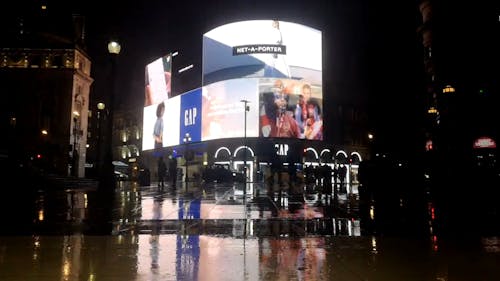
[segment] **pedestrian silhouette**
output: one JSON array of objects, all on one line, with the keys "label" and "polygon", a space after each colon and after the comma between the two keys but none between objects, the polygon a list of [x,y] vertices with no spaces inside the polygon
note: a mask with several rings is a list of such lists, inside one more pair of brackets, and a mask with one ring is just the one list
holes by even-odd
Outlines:
[{"label": "pedestrian silhouette", "polygon": [[333,183],[335,186],[338,182],[339,174],[339,168],[337,164],[335,164],[333,170]]},{"label": "pedestrian silhouette", "polygon": [[343,184],[344,186],[347,170],[346,166],[343,164],[341,164],[339,170],[339,177],[341,188],[342,188]]},{"label": "pedestrian silhouette", "polygon": [[329,196],[332,194],[332,170],[330,166],[325,164],[323,164],[322,167],[323,187],[322,189],[324,194],[328,197]]},{"label": "pedestrian silhouette", "polygon": [[164,186],[164,182],[166,174],[167,171],[165,161],[164,163],[163,158],[161,155],[158,159],[158,187],[163,188]]},{"label": "pedestrian silhouette", "polygon": [[169,167],[168,169],[169,173],[169,177],[172,182],[172,187],[175,188],[176,188],[177,176],[177,159],[171,156],[169,158]]}]

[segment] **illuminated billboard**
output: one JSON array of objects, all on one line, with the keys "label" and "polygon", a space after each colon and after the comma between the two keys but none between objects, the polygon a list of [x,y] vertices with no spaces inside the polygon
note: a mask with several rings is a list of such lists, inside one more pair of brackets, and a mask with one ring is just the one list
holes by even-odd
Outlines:
[{"label": "illuminated billboard", "polygon": [[145,71],[145,106],[153,105],[154,104],[158,104],[167,99],[171,96],[171,74],[172,58],[170,54],[166,55],[166,56],[159,58],[146,66]]},{"label": "illuminated billboard", "polygon": [[[143,150],[147,150],[183,144],[185,135],[189,133],[192,142],[206,141],[227,138],[255,137],[266,138],[290,138],[314,140],[323,140],[322,38],[321,31],[299,24],[273,20],[255,20],[227,24],[216,28],[204,34],[203,41],[202,87],[172,98],[170,94],[171,54],[146,65],[146,87],[143,130]],[[248,101],[249,110],[245,111],[243,100]]]},{"label": "illuminated billboard", "polygon": [[249,103],[249,110],[246,114],[246,127],[247,125],[246,133],[247,137],[258,137],[258,79],[242,79],[235,79],[217,82],[203,87],[203,100],[202,141],[222,138],[243,137],[245,134],[244,130],[245,124],[245,118],[244,103],[240,100],[247,100]]},{"label": "illuminated billboard", "polygon": [[322,88],[304,81],[290,79],[270,78],[261,78],[259,81],[259,137],[293,138],[316,140],[323,140],[323,117],[322,94]]},{"label": "illuminated billboard", "polygon": [[143,131],[143,150],[179,145],[183,143],[183,139],[188,132],[192,142],[204,141],[217,139],[245,137],[245,113],[243,100],[248,101],[249,111],[246,112],[246,137],[281,138],[293,138],[315,140],[323,140],[323,122],[322,89],[307,82],[291,79],[269,78],[241,78],[222,81],[208,85],[144,108]]},{"label": "illuminated billboard", "polygon": [[156,148],[160,148],[179,144],[180,135],[180,131],[179,127],[181,118],[181,96],[177,96],[162,102],[145,107],[143,113],[143,127],[142,146],[142,150],[148,150]]},{"label": "illuminated billboard", "polygon": [[143,139],[142,146],[143,150],[148,150],[182,144],[185,136],[189,133],[192,142],[196,142],[223,138],[244,137],[245,116],[243,99],[248,101],[250,106],[247,115],[247,137],[259,137],[258,128],[259,124],[258,113],[258,79],[235,79],[233,80],[223,81],[190,91],[181,95],[168,99],[158,104],[151,105],[144,108],[143,117]]},{"label": "illuminated billboard", "polygon": [[271,77],[301,80],[306,80],[315,85],[322,85],[322,35],[320,31],[300,24],[274,20],[252,20],[232,23],[217,27],[204,34],[203,39],[203,63],[202,67],[203,85],[207,85],[219,81],[236,78],[249,77]]},{"label": "illuminated billboard", "polygon": [[202,100],[201,96],[202,90],[203,89],[199,88],[181,95],[180,111],[181,113],[180,119],[181,121],[179,129],[180,131],[178,143],[183,143],[184,138],[188,133],[191,139],[191,142],[197,142],[201,141],[202,115]]}]

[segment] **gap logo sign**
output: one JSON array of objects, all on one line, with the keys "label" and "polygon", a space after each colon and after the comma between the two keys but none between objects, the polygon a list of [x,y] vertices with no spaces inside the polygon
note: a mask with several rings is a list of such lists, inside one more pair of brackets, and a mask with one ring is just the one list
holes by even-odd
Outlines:
[{"label": "gap logo sign", "polygon": [[[180,127],[179,144],[183,144],[186,133],[190,133],[189,134],[191,138],[191,142],[197,142],[201,141],[202,111],[202,89],[198,88],[182,95],[181,97],[180,120]],[[166,117],[165,122],[168,122],[168,116],[164,116]]]}]

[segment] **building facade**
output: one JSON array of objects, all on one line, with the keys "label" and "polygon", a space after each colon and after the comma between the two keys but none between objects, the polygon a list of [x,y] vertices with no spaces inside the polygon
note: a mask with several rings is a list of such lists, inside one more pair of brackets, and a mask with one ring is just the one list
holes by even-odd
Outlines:
[{"label": "building facade", "polygon": [[[418,7],[421,15],[421,25],[416,29],[422,41],[423,61],[423,71],[425,78],[425,111],[427,118],[423,125],[425,137],[422,147],[428,155],[443,164],[465,163],[469,166],[479,166],[488,158],[487,163],[496,163],[496,150],[490,146],[486,149],[478,148],[475,144],[479,139],[488,138],[494,142],[498,140],[498,126],[494,123],[498,116],[496,108],[498,104],[498,70],[496,66],[499,58],[497,50],[499,43],[492,34],[497,34],[499,28],[497,15],[485,3],[465,7],[460,4],[437,1],[426,0],[420,2]],[[481,29],[481,33],[473,32]]]},{"label": "building facade", "polygon": [[[6,39],[0,47],[0,90],[6,97],[1,105],[2,119],[2,130],[7,131],[8,138],[2,138],[1,153],[13,164],[32,166],[39,171],[63,176],[70,175],[78,177],[85,177],[85,171],[90,89],[93,80],[91,76],[91,61],[82,44],[84,33],[82,29],[73,29],[69,32],[49,28],[49,18],[43,14],[14,18],[2,37]],[[83,28],[81,16],[67,18],[69,26]]]}]

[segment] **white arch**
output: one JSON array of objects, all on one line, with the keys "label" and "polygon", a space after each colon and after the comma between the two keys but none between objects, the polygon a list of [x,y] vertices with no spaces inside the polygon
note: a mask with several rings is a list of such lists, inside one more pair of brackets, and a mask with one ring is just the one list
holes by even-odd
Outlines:
[{"label": "white arch", "polygon": [[335,156],[339,156],[337,155],[342,154],[346,157],[344,158],[348,158],[348,156],[346,152],[342,150],[341,150],[337,151],[337,152]]},{"label": "white arch", "polygon": [[324,153],[331,153],[331,150],[327,148],[325,149],[323,149],[320,154],[321,157]]},{"label": "white arch", "polygon": [[[245,148],[245,146],[241,146],[239,147],[234,151],[234,155],[232,156],[236,157],[238,151]],[[253,157],[255,156],[254,152],[250,147],[246,146],[247,149],[251,152],[251,156]]]},{"label": "white arch", "polygon": [[355,155],[358,156],[358,157],[361,163],[362,159],[361,155],[357,152],[353,152],[352,151],[351,156]]},{"label": "white arch", "polygon": [[223,150],[227,151],[230,156],[231,154],[230,150],[226,147],[220,147],[220,149],[219,147],[215,153],[215,158],[219,157],[218,156],[218,153],[222,150]]},{"label": "white arch", "polygon": [[318,155],[317,151],[313,148],[311,147],[309,147],[304,150],[306,151],[312,151],[314,154],[317,160],[319,158]]}]

